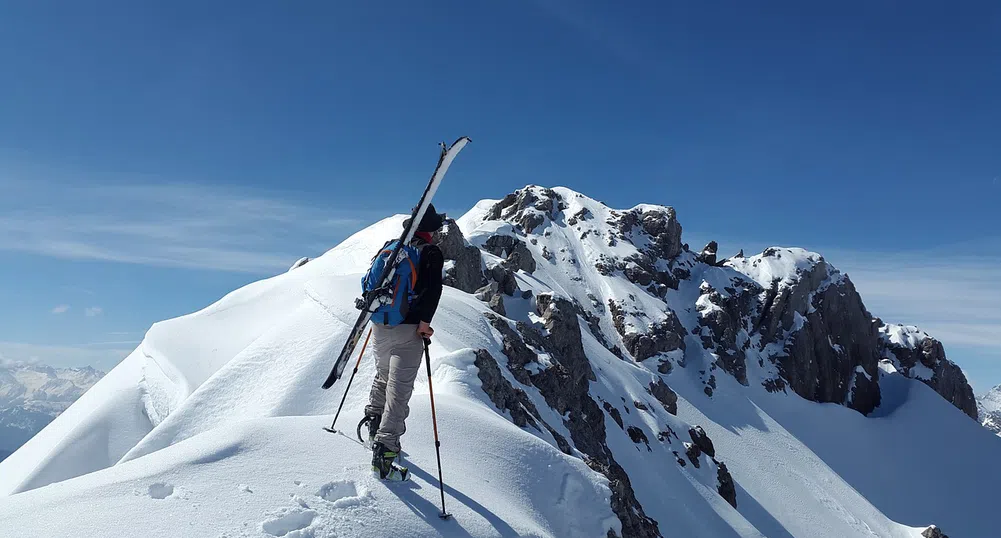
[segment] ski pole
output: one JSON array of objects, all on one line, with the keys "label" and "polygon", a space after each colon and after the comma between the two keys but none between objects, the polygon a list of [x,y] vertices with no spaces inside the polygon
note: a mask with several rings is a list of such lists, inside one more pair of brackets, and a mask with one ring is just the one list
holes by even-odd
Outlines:
[{"label": "ski pole", "polygon": [[356,374],[368,343],[372,333],[371,327],[363,345],[357,361],[346,387],[337,411],[330,427],[326,427],[323,429],[331,433],[337,433],[335,426],[344,404],[351,385]]},{"label": "ski pole", "polygon": [[431,404],[432,418],[436,452],[438,467],[439,485],[441,497],[442,511],[438,516],[442,519],[448,519],[452,516],[445,511],[445,501],[440,452],[440,443],[437,426],[435,406],[432,387],[431,367],[429,349],[430,339],[425,336],[424,342],[426,365],[428,376],[428,385]]}]

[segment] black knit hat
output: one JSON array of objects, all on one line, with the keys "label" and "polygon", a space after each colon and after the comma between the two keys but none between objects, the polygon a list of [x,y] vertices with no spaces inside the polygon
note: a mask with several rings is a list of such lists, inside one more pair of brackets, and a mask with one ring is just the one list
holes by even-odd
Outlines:
[{"label": "black knit hat", "polygon": [[[444,225],[446,217],[445,213],[437,213],[432,203],[429,205],[420,223],[417,228],[416,232],[434,232],[440,229]],[[404,229],[409,225],[411,218],[407,218],[403,224]]]}]

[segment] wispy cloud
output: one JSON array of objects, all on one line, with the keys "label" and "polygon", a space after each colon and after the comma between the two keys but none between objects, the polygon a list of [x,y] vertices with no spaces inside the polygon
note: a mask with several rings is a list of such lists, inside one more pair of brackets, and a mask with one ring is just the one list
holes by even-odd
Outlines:
[{"label": "wispy cloud", "polygon": [[103,309],[100,307],[90,307],[85,309],[84,313],[86,317],[95,317],[100,315],[103,313]]},{"label": "wispy cloud", "polygon": [[83,345],[78,346],[68,345],[42,345],[29,343],[0,341],[0,361],[8,364],[25,363],[39,363],[56,367],[74,367],[91,366],[106,371],[114,367],[135,348],[135,344]]},{"label": "wispy cloud", "polygon": [[871,312],[885,320],[917,325],[947,344],[955,344],[980,348],[985,352],[1001,356],[1001,255],[976,256],[951,254],[886,254],[856,253],[839,262],[837,258],[827,257],[851,277]]},{"label": "wispy cloud", "polygon": [[323,244],[332,246],[366,222],[357,214],[284,199],[279,194],[185,183],[59,183],[34,179],[30,181],[7,177],[0,168],[0,186],[6,195],[0,198],[0,249],[66,259],[107,261],[162,266],[268,274],[283,270],[302,255],[319,254],[315,252],[303,252],[307,245]]},{"label": "wispy cloud", "polygon": [[51,310],[51,313],[57,315],[62,314],[66,312],[70,309],[69,305],[62,304],[64,305],[59,305],[55,307]]}]

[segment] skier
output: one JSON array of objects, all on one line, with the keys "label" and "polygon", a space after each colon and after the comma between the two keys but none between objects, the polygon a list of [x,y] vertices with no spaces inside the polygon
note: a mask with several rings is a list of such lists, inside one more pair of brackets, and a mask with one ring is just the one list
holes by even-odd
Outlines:
[{"label": "skier", "polygon": [[[429,339],[434,333],[431,323],[442,293],[442,276],[444,257],[439,247],[433,244],[432,233],[443,227],[445,215],[436,212],[431,204],[419,224],[407,251],[407,259],[401,260],[400,265],[416,271],[416,275],[401,274],[412,287],[409,293],[409,301],[400,301],[398,316],[402,316],[402,322],[392,325],[390,317],[380,318],[378,314],[372,318],[373,349],[377,364],[377,371],[370,391],[369,400],[362,423],[367,423],[370,443],[373,451],[373,471],[377,471],[382,479],[397,481],[408,480],[409,470],[394,463],[401,451],[400,438],[406,429],[405,420],[409,413],[409,402],[422,360],[425,339]],[[418,259],[412,259],[415,252]]]}]

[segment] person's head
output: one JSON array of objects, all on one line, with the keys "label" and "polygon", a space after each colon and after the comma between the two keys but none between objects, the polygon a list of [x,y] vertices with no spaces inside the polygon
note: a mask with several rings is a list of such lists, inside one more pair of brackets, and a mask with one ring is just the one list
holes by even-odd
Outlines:
[{"label": "person's head", "polygon": [[[444,213],[438,214],[433,205],[430,203],[423,217],[416,230],[415,237],[419,237],[429,244],[432,241],[433,233],[441,229],[445,222],[446,216]],[[403,224],[405,229],[410,223],[409,217]]]}]

